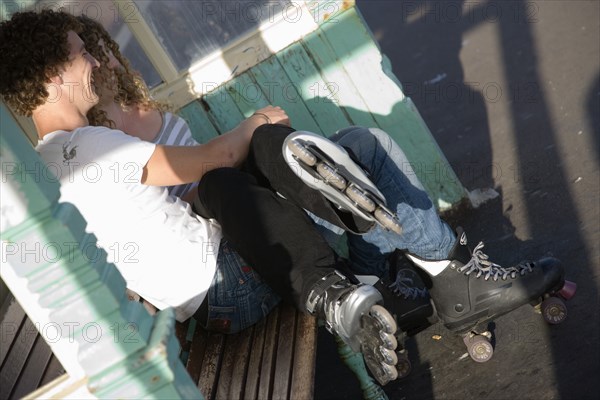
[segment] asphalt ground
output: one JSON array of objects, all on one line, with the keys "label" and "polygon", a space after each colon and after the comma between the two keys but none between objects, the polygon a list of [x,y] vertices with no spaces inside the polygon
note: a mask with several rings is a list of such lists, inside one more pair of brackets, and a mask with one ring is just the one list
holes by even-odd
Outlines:
[{"label": "asphalt ground", "polygon": [[[449,219],[452,224],[464,227],[472,246],[483,240],[491,260],[504,265],[548,255],[560,258],[567,268],[567,278],[579,284],[577,294],[568,304],[568,318],[562,325],[550,326],[527,305],[493,321],[495,356],[487,363],[479,364],[466,357],[463,342],[437,323],[407,342],[413,367],[412,375],[384,387],[390,399],[600,399],[599,295],[600,243],[599,161],[600,153],[600,1],[512,1],[385,1],[357,0],[357,4],[408,96],[411,97],[467,191],[492,187],[500,195],[475,209],[464,210]],[[319,336],[315,399],[358,399],[362,396],[355,379],[338,358],[330,335],[323,330]]]}]

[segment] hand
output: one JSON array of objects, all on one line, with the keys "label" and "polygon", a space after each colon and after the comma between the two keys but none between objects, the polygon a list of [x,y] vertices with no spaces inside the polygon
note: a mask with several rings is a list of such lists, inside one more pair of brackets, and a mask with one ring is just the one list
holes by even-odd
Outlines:
[{"label": "hand", "polygon": [[287,126],[291,126],[290,120],[287,114],[281,107],[277,106],[267,106],[255,112],[251,118],[261,118],[265,123],[274,124],[282,124]]}]

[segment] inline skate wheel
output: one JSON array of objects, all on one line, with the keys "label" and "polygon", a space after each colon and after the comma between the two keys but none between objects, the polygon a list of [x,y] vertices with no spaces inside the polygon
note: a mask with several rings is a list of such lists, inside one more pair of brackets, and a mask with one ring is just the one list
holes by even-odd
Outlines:
[{"label": "inline skate wheel", "polygon": [[397,355],[395,350],[397,343],[393,335],[397,327],[394,319],[385,308],[378,305],[373,305],[368,313],[362,314],[361,329],[358,334],[361,345],[361,349],[365,362],[373,377],[378,381],[380,385],[384,385],[398,378],[398,370],[395,368],[398,361]]},{"label": "inline skate wheel", "polygon": [[312,167],[317,163],[317,158],[302,144],[298,140],[293,139],[288,142],[288,147],[294,156],[299,160],[308,166]]},{"label": "inline skate wheel", "polygon": [[482,335],[469,335],[469,337],[465,338],[464,341],[467,347],[468,352],[471,358],[475,361],[481,363],[489,361],[493,355],[493,347],[487,337]]},{"label": "inline skate wheel", "polygon": [[376,207],[375,201],[374,203],[365,192],[355,185],[351,183],[346,190],[347,197],[351,200],[364,210],[368,212],[373,212]]},{"label": "inline skate wheel", "polygon": [[553,325],[559,324],[565,320],[567,316],[567,308],[565,303],[562,299],[553,296],[548,298],[543,301],[540,308],[543,317],[546,322]]},{"label": "inline skate wheel", "polygon": [[334,168],[323,162],[319,162],[316,166],[317,171],[322,178],[329,184],[335,188],[341,191],[345,189],[347,185],[346,180],[342,176],[338,174]]},{"label": "inline skate wheel", "polygon": [[370,312],[370,316],[376,319],[385,332],[390,334],[394,334],[397,329],[396,321],[389,313],[385,308],[379,305],[372,305]]},{"label": "inline skate wheel", "polygon": [[384,228],[389,230],[398,234],[402,234],[402,228],[395,216],[391,214],[387,211],[381,208],[377,208],[374,213],[375,218]]},{"label": "inline skate wheel", "polygon": [[398,378],[405,378],[409,375],[412,370],[412,365],[406,351],[402,350],[403,351],[397,352],[398,361],[396,365],[396,368],[398,372]]},{"label": "inline skate wheel", "polygon": [[396,337],[392,334],[387,333],[383,332],[380,332],[380,338],[382,342],[383,347],[390,349],[395,349],[398,345],[398,343]]}]

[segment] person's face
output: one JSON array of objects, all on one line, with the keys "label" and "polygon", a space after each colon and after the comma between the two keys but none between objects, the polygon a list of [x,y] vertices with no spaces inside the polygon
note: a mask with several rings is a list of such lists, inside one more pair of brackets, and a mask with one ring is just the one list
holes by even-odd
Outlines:
[{"label": "person's face", "polygon": [[98,103],[98,97],[95,91],[93,83],[93,70],[99,66],[98,61],[86,51],[83,41],[74,31],[68,31],[68,42],[70,51],[69,60],[64,67],[64,70],[61,75],[61,95],[68,95],[69,102],[74,102],[84,113]]},{"label": "person's face", "polygon": [[100,103],[103,104],[114,101],[117,89],[117,80],[116,71],[122,67],[121,63],[117,59],[109,48],[105,44],[102,39],[97,43],[109,61],[107,63],[102,65],[102,69],[105,69],[104,73],[100,73],[100,69],[95,76],[98,93],[100,97]]}]

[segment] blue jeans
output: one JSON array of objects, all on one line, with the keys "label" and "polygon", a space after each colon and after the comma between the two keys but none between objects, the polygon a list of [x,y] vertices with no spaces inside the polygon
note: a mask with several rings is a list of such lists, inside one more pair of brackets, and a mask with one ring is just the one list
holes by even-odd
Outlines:
[{"label": "blue jeans", "polygon": [[[378,225],[362,236],[347,232],[349,257],[354,272],[358,274],[382,276],[386,271],[386,256],[397,249],[405,250],[424,259],[437,260],[444,259],[450,252],[455,242],[455,236],[450,227],[440,219],[432,202],[414,172],[404,153],[393,139],[385,132],[376,128],[350,127],[340,131],[329,139],[351,151],[363,168],[368,171],[373,182],[385,197],[389,209],[396,212],[403,229],[401,236]],[[323,236],[328,240],[338,240],[330,234],[339,235],[343,233],[341,229],[313,215],[315,222],[328,230]]]},{"label": "blue jeans", "polygon": [[[401,235],[383,229],[377,225],[364,234],[347,233],[349,256],[354,273],[381,276],[387,271],[386,257],[396,249],[403,249],[423,258],[435,260],[445,259],[455,242],[455,237],[450,227],[440,220],[434,207],[399,146],[383,130],[351,127],[337,133],[331,139],[350,150],[361,164],[370,174],[372,180],[385,197],[389,208],[396,211],[403,228]],[[265,316],[279,301],[279,297],[247,265],[238,254],[225,243],[219,254],[217,275],[208,293],[209,315],[208,329],[234,333],[253,324]],[[325,238],[329,243],[337,241],[344,230],[310,213]]]},{"label": "blue jeans", "polygon": [[224,238],[221,242],[217,262],[217,271],[207,295],[208,305],[208,323],[203,325],[209,330],[224,333],[236,333],[254,324],[263,318],[280,302],[280,298],[241,257],[238,253],[231,248]]}]

